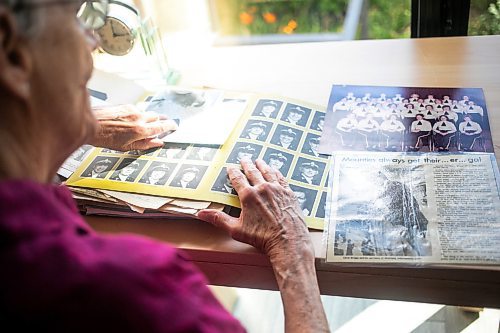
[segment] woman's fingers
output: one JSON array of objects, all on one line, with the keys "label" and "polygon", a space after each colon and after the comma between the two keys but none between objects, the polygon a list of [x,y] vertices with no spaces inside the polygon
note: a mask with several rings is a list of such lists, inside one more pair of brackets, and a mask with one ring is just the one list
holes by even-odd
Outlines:
[{"label": "woman's fingers", "polygon": [[162,119],[160,117],[157,113],[151,112],[144,112],[142,113],[143,117],[143,121],[147,123],[156,122]]},{"label": "woman's fingers", "polygon": [[209,209],[205,209],[198,212],[197,217],[202,220],[222,229],[227,231],[228,233],[232,234],[233,228],[237,223],[238,219],[230,216],[222,212],[217,211]]},{"label": "woman's fingers", "polygon": [[245,158],[240,161],[241,165],[246,176],[250,184],[254,186],[261,184],[265,182],[265,180],[261,172],[250,159]]},{"label": "woman's fingers", "polygon": [[245,188],[251,187],[247,179],[243,173],[237,168],[233,166],[229,166],[227,169],[228,176],[236,192],[241,193],[241,191]]},{"label": "woman's fingers", "polygon": [[164,120],[160,121],[152,122],[144,124],[143,130],[144,130],[143,136],[146,137],[154,137],[164,133],[177,130],[178,126],[176,122],[172,120]]},{"label": "woman's fingers", "polygon": [[265,180],[269,182],[278,182],[278,177],[277,173],[279,173],[279,171],[277,171],[269,166],[266,162],[260,159],[256,160],[256,166]]}]

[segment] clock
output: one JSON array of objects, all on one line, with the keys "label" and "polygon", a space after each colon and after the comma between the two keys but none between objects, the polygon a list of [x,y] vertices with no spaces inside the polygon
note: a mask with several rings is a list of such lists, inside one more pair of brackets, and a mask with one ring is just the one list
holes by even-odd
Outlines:
[{"label": "clock", "polygon": [[99,36],[101,49],[107,53],[118,56],[122,56],[127,54],[133,49],[140,25],[140,19],[138,10],[132,6],[122,1],[118,1],[110,1],[108,15],[104,25],[95,32]]}]

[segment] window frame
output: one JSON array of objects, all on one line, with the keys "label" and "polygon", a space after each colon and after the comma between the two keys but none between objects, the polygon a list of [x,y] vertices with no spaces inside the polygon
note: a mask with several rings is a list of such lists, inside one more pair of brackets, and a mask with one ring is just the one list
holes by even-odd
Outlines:
[{"label": "window frame", "polygon": [[412,0],[411,7],[411,38],[437,37],[458,36],[467,36],[468,32],[469,16],[471,0]]}]

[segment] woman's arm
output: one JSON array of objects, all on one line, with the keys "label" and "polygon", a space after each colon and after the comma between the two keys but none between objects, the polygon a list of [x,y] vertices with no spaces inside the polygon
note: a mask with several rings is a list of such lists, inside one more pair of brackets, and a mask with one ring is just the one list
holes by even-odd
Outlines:
[{"label": "woman's arm", "polygon": [[241,162],[244,174],[238,169],[234,167],[228,167],[228,174],[234,188],[238,193],[241,203],[242,210],[239,218],[235,218],[221,212],[210,210],[204,210],[197,214],[199,218],[228,231],[234,239],[255,246],[269,257],[280,290],[285,312],[285,326],[287,332],[329,332],[328,325],[321,301],[314,263],[315,258],[312,244],[309,233],[294,193],[289,187],[286,180],[279,172],[272,169],[262,160],[257,160],[256,166],[248,159]]}]

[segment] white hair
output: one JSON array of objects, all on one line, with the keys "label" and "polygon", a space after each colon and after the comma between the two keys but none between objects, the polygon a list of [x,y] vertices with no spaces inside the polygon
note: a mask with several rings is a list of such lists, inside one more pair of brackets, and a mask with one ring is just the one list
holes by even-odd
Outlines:
[{"label": "white hair", "polygon": [[[37,14],[41,11],[35,10],[31,10],[23,9],[23,5],[27,3],[32,3],[37,1],[15,0],[0,0],[0,6],[5,6],[10,9],[14,14],[19,31],[26,37],[31,37],[35,36],[37,31],[40,31],[40,25],[42,21],[42,15]],[[18,9],[21,8],[21,10]]]}]

